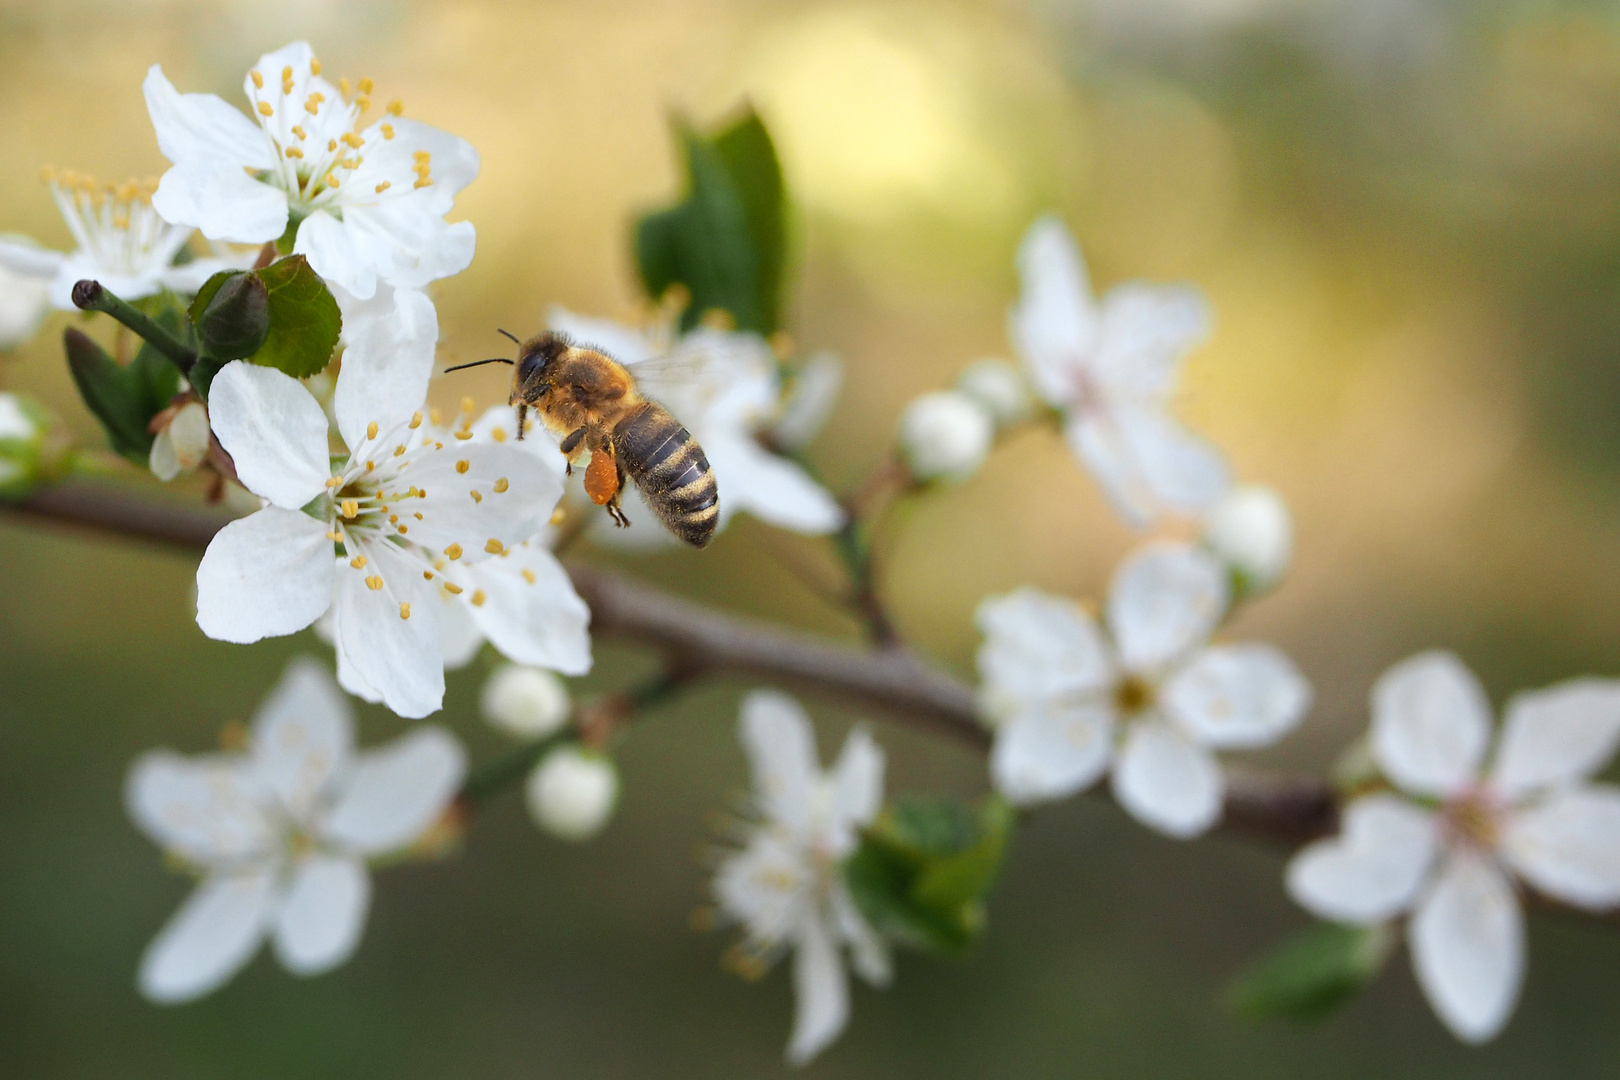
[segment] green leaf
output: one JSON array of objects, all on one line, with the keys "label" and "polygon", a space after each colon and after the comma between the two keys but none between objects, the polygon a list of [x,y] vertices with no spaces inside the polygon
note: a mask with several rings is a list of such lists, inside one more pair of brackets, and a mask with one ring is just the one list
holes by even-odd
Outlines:
[{"label": "green leaf", "polygon": [[274,368],[296,378],[304,378],[319,373],[328,365],[336,348],[341,328],[341,315],[336,302],[322,280],[307,263],[302,255],[292,255],[253,272],[267,288],[270,327],[262,346],[246,358],[253,363]]},{"label": "green leaf", "polygon": [[135,372],[133,363],[128,369],[119,365],[95,342],[76,328],[68,328],[64,333],[64,345],[71,374],[87,406],[107,431],[111,446],[116,452],[142,465],[146,464],[154,436],[146,430],[150,419],[160,409],[150,408],[149,388]]},{"label": "green leaf", "polygon": [[1253,1020],[1279,1018],[1298,1023],[1311,1023],[1325,1018],[1355,995],[1382,967],[1394,944],[1394,935],[1387,923],[1362,928],[1325,922],[1315,924],[1298,934],[1239,976],[1227,994],[1227,1005],[1234,1013]]},{"label": "green leaf", "polygon": [[857,904],[878,930],[915,947],[944,952],[960,951],[974,940],[985,924],[984,900],[998,873],[1015,818],[1009,806],[994,797],[977,810],[961,804],[934,800],[905,800],[888,809],[863,835],[861,845],[845,864],[845,877]]},{"label": "green leaf", "polygon": [[728,311],[739,328],[769,334],[778,329],[785,242],[785,200],[780,167],[768,133],[756,115],[751,111],[712,138],[703,137],[678,120],[675,125],[685,160],[687,192],[676,206],[644,215],[637,223],[635,242],[638,265],[645,289],[656,300],[677,283],[689,290],[692,300],[683,315],[683,328],[690,329],[710,308]]}]

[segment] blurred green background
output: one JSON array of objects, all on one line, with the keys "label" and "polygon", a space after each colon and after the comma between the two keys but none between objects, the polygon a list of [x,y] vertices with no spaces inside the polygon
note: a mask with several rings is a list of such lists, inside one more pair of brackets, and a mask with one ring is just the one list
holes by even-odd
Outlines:
[{"label": "blurred green background", "polygon": [[[370,76],[413,115],[471,139],[484,169],[456,209],[479,227],[477,261],[437,290],[446,361],[490,355],[496,325],[530,333],[551,302],[628,319],[639,311],[627,239],[630,218],[674,193],[669,110],[714,120],[748,96],[774,129],[797,206],[794,337],[845,357],[848,391],[812,454],[838,485],[851,484],[883,451],[902,403],[983,355],[1002,355],[1016,240],[1034,214],[1055,207],[1075,226],[1099,286],[1130,278],[1194,280],[1212,296],[1218,329],[1187,368],[1182,412],[1229,451],[1241,475],[1279,486],[1297,513],[1297,568],[1236,630],[1284,645],[1318,688],[1314,716],[1267,764],[1321,770],[1363,725],[1369,682],[1390,662],[1431,644],[1457,648],[1497,696],[1587,671],[1614,674],[1620,601],[1620,15],[1611,5],[1540,0],[1129,0],[858,4],[608,0],[592,4],[2,0],[0,21],[0,226],[62,247],[68,235],[36,176],[47,162],[113,179],[162,171],[139,88],[154,61],[182,88],[238,97],[243,70],[261,52],[307,36],[332,75]],[[622,749],[622,812],[600,841],[574,848],[539,835],[509,793],[477,821],[463,853],[442,862],[383,871],[359,955],[332,975],[300,981],[263,956],[219,994],[178,1009],[146,1005],[133,990],[137,956],[189,887],[125,820],[120,786],[129,760],[153,744],[203,751],[226,722],[246,718],[292,654],[326,654],[310,634],[243,649],[204,640],[190,618],[191,557],[0,522],[0,1073],[27,1078],[546,1077],[779,1076],[791,1009],[784,971],[753,987],[719,972],[723,935],[692,932],[715,826],[746,780],[732,730],[741,683],[710,682],[640,722]],[[1019,835],[982,944],[961,961],[904,956],[891,991],[857,990],[850,1031],[808,1071],[825,1077],[1594,1077],[1620,1074],[1620,935],[1610,926],[1534,913],[1525,997],[1504,1036],[1484,1049],[1462,1048],[1431,1017],[1399,954],[1369,992],[1320,1028],[1254,1027],[1223,1014],[1218,996],[1235,970],[1306,920],[1281,894],[1282,854],[1219,838],[1181,845],[1150,834],[1099,799],[1044,808]],[[885,538],[884,589],[905,631],[943,663],[968,672],[977,599],[1021,583],[1095,595],[1132,539],[1049,432],[1006,444],[975,480],[909,507]],[[782,549],[815,546],[742,521],[708,551],[642,558],[633,569],[688,595],[835,634],[854,633],[781,567]],[[981,761],[885,726],[892,792],[981,792]],[[94,434],[67,381],[56,315],[36,343],[0,360],[0,386],[38,393],[84,435]],[[503,747],[476,719],[477,668],[453,676],[443,718],[485,759]],[[622,685],[648,657],[606,645],[582,690]],[[435,393],[504,400],[501,373],[483,370]],[[812,701],[829,755],[852,715]],[[369,742],[397,733],[400,722],[373,710],[363,724]]]}]

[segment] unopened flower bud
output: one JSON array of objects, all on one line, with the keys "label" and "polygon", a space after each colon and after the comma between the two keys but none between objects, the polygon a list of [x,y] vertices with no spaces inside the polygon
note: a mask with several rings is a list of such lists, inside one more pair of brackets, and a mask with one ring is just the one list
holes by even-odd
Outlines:
[{"label": "unopened flower bud", "polygon": [[264,344],[270,329],[269,290],[258,274],[250,271],[231,275],[220,284],[197,319],[196,330],[199,343],[207,354],[224,361],[244,358],[253,355]]},{"label": "unopened flower bud", "polygon": [[1283,576],[1291,560],[1293,542],[1291,518],[1286,504],[1275,490],[1261,485],[1246,485],[1232,490],[1218,503],[1206,520],[1203,539],[1206,546],[1238,574],[1245,590],[1259,591],[1271,587]]},{"label": "unopened flower bud", "polygon": [[17,498],[27,495],[42,478],[44,470],[45,448],[48,418],[41,408],[31,401],[10,393],[0,393],[0,498]]},{"label": "unopened flower bud", "polygon": [[483,714],[490,723],[512,734],[526,738],[543,738],[561,729],[569,715],[571,706],[569,692],[559,677],[546,670],[509,663],[498,670],[484,684],[480,702]]},{"label": "unopened flower bud", "polygon": [[900,448],[914,477],[919,480],[942,478],[956,480],[966,479],[983,463],[992,445],[994,426],[990,414],[973,399],[956,390],[944,390],[921,395],[907,407],[900,420]]},{"label": "unopened flower bud", "polygon": [[155,436],[149,458],[149,465],[154,475],[167,483],[182,472],[193,470],[207,458],[210,440],[210,425],[205,407],[197,402],[189,402],[177,410],[169,421]]},{"label": "unopened flower bud", "polygon": [[1001,359],[987,358],[975,362],[964,369],[957,379],[956,388],[979,404],[991,417],[998,428],[1005,428],[1028,418],[1034,408],[1034,399],[1029,385],[1021,370],[1009,362]]},{"label": "unopened flower bud", "polygon": [[618,777],[610,758],[575,746],[567,746],[551,752],[532,772],[526,786],[526,798],[531,815],[540,827],[561,839],[583,842],[597,834],[610,818],[618,796]]}]

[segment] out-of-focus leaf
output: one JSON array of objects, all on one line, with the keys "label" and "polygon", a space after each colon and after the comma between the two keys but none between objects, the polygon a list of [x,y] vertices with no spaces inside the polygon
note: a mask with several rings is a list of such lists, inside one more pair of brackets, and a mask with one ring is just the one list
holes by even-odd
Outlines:
[{"label": "out-of-focus leaf", "polygon": [[106,430],[113,450],[144,466],[154,437],[146,428],[157,409],[149,409],[148,389],[132,369],[120,366],[99,345],[78,329],[69,327],[64,333],[64,345],[71,373],[84,401]]},{"label": "out-of-focus leaf", "polygon": [[266,286],[270,326],[262,345],[247,358],[253,363],[278,369],[296,378],[304,378],[319,373],[328,365],[336,348],[341,328],[341,314],[335,300],[324,283],[301,255],[292,255],[253,272]]},{"label": "out-of-focus leaf", "polygon": [[1239,976],[1228,992],[1227,1005],[1234,1013],[1252,1019],[1280,1018],[1299,1023],[1311,1023],[1325,1018],[1355,995],[1385,963],[1395,938],[1388,924],[1360,927],[1324,922],[1305,929]]},{"label": "out-of-focus leaf", "polygon": [[757,278],[756,289],[760,331],[768,334],[780,326],[780,298],[785,260],[785,190],[780,164],[770,134],[757,114],[751,110],[715,137],[712,144],[731,181],[743,211],[748,234],[753,247]]}]

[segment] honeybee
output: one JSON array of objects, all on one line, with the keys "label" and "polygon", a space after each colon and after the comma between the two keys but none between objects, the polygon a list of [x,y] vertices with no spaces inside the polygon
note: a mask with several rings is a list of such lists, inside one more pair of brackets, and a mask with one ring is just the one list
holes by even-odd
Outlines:
[{"label": "honeybee", "polygon": [[700,549],[711,541],[718,519],[718,490],[709,462],[696,440],[667,409],[641,395],[631,371],[600,350],[572,343],[564,334],[546,332],[523,342],[505,331],[500,331],[520,346],[517,360],[495,358],[450,367],[447,372],[489,363],[514,365],[509,402],[518,408],[518,438],[522,439],[529,408],[537,410],[548,429],[559,435],[569,474],[582,451],[591,452],[583,486],[594,503],[605,507],[616,526],[630,525],[619,504],[627,476],[638,486],[650,508],[674,535]]}]

